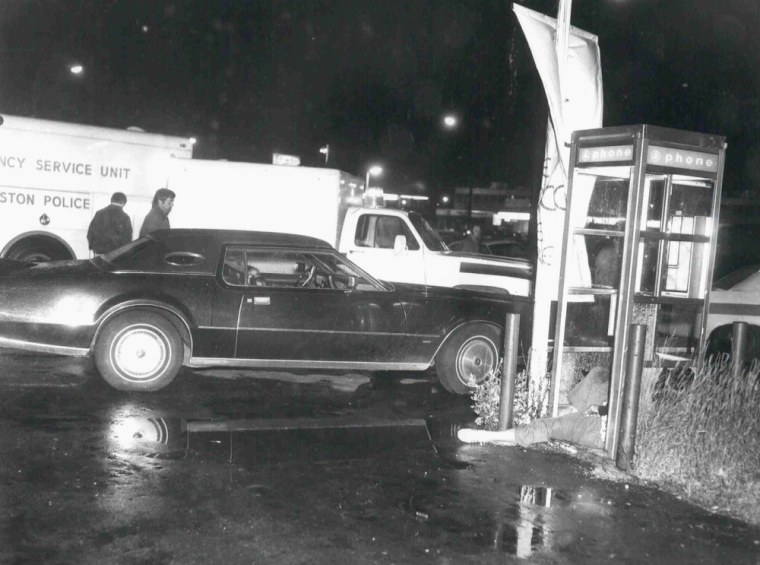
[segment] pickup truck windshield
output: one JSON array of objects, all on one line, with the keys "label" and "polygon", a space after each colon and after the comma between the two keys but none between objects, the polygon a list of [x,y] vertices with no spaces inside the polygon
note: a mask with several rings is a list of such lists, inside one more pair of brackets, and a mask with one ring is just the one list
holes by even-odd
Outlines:
[{"label": "pickup truck windshield", "polygon": [[422,216],[414,212],[410,212],[408,216],[410,221],[420,235],[425,246],[432,251],[447,251],[448,248],[441,238]]}]

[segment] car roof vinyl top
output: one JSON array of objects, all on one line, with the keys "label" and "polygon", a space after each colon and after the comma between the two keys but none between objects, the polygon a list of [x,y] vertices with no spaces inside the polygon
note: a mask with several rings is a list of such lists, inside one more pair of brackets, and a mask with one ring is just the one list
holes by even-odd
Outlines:
[{"label": "car roof vinyl top", "polygon": [[269,232],[262,232],[238,230],[223,230],[201,229],[182,228],[180,229],[162,230],[156,231],[151,234],[155,239],[162,239],[170,236],[183,235],[210,236],[227,245],[232,244],[248,244],[305,247],[312,248],[333,249],[328,243],[320,239],[296,234]]}]

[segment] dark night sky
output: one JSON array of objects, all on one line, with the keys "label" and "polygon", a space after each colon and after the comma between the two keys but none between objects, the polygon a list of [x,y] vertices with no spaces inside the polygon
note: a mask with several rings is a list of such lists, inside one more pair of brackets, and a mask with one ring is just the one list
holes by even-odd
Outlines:
[{"label": "dark night sky", "polygon": [[[513,185],[530,185],[539,179],[547,111],[540,82],[526,43],[507,0],[385,0],[379,3],[360,0],[174,0],[5,0],[0,18],[0,112],[115,127],[139,126],[148,131],[199,137],[196,157],[270,162],[273,151],[300,155],[303,165],[320,165],[319,146],[331,144],[331,165],[362,176],[370,162],[382,162],[387,173],[379,183],[390,189],[435,191],[457,185],[505,181]],[[726,192],[748,189],[760,193],[760,145],[756,133],[760,126],[760,37],[760,0],[574,0],[572,24],[599,36],[605,94],[604,126],[644,123],[727,135]],[[522,0],[520,4],[556,18],[557,3],[552,0]],[[454,112],[462,119],[460,128],[446,132],[439,121],[444,112]],[[81,78],[68,75],[65,64],[72,60],[82,61],[87,71]]]}]

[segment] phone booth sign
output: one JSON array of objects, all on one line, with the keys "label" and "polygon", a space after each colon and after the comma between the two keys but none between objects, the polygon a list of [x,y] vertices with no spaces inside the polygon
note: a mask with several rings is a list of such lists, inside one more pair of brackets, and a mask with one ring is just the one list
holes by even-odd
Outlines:
[{"label": "phone booth sign", "polygon": [[713,270],[725,150],[725,137],[644,125],[577,131],[572,135],[568,192],[553,359],[551,398],[554,413],[567,402],[566,394],[594,365],[609,368],[611,379],[605,448],[611,458],[615,456],[624,380],[626,351],[631,323],[646,326],[645,367],[661,367],[690,359],[704,347],[707,304]]}]

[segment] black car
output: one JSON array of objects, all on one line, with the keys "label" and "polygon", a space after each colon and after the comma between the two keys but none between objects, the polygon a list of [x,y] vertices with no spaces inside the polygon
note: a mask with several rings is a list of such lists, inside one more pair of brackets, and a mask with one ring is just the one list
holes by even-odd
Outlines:
[{"label": "black car", "polygon": [[435,364],[440,381],[447,390],[461,394],[482,381],[498,361],[506,312],[518,312],[528,305],[526,299],[442,288],[388,283],[374,279],[321,240],[297,235],[256,232],[182,229],[158,231],[111,252],[89,260],[51,262],[34,264],[0,260],[0,346],[75,356],[92,356],[99,372],[110,385],[121,390],[154,391],[169,385],[183,364],[190,367],[315,368],[377,370],[423,370]]}]

